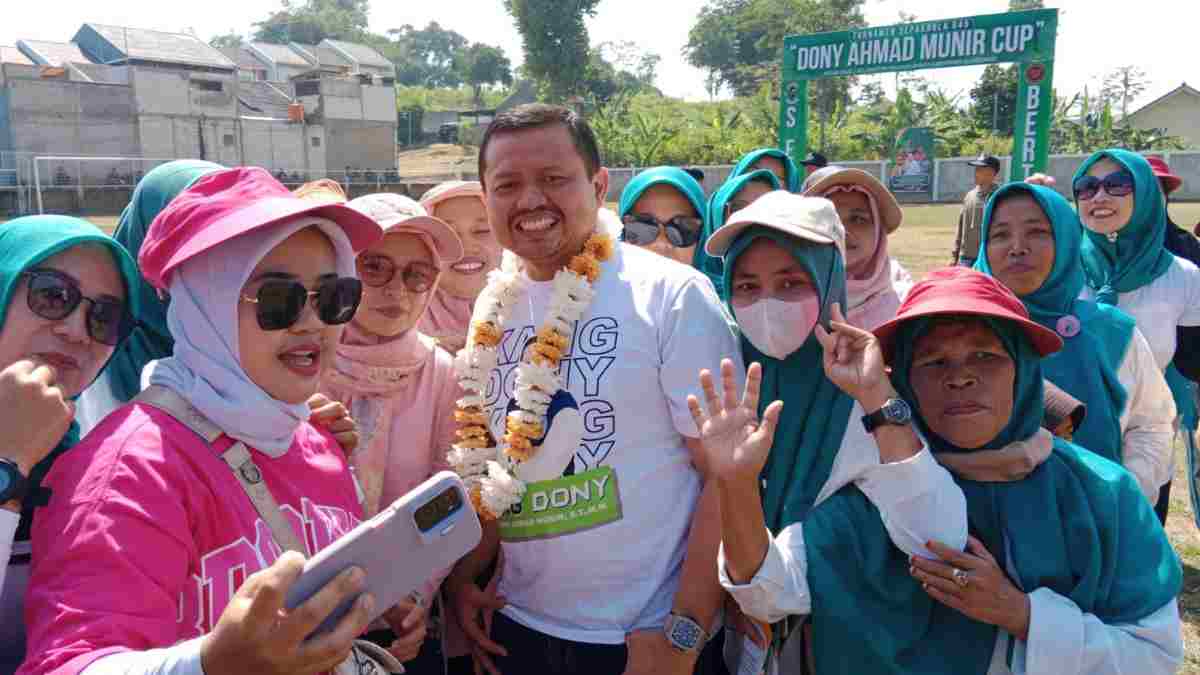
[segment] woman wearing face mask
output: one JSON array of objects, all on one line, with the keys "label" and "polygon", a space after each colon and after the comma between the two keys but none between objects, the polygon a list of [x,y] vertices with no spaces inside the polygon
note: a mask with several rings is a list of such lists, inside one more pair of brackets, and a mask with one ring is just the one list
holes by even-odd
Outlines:
[{"label": "woman wearing face mask", "polygon": [[[966,538],[966,520],[961,514],[961,497],[944,471],[938,468],[907,421],[907,407],[890,388],[879,353],[846,345],[860,345],[869,334],[835,322],[844,322],[839,306],[846,301],[842,258],[843,230],[832,202],[776,190],[739,213],[708,242],[709,254],[725,256],[724,294],[742,333],[743,358],[754,365],[748,378],[756,395],[747,404],[755,416],[764,415],[774,434],[773,449],[752,480],[722,493],[722,521],[728,525],[725,503],[731,504],[729,514],[757,513],[757,523],[725,527],[727,552],[731,537],[755,541],[768,530],[779,537],[790,524],[800,522],[813,508],[848,484],[862,484],[882,511],[890,512],[903,501],[916,505],[917,520],[900,517],[888,528],[895,543],[910,554],[922,551],[926,540],[944,538],[963,544]],[[882,477],[892,471],[911,476],[911,492],[896,491],[905,481],[890,483]],[[831,315],[836,335],[858,336],[835,350],[838,340],[821,326]],[[801,649],[802,639],[788,625],[781,636],[792,649]],[[734,581],[725,586],[738,598],[737,587],[750,579],[729,568]],[[732,366],[721,364],[727,393],[732,398]],[[742,605],[742,609],[758,620],[776,621],[779,617],[764,617]],[[704,383],[711,415],[713,405],[712,382]],[[923,507],[946,517],[924,519]]]},{"label": "woman wearing face mask", "polygon": [[464,252],[460,260],[448,263],[441,273],[441,277],[418,327],[421,332],[434,338],[451,354],[457,353],[465,344],[475,300],[486,284],[488,274],[499,266],[502,251],[491,231],[483,198],[482,185],[476,181],[451,181],[435,186],[421,197],[421,206],[431,215],[448,224],[462,243]]},{"label": "woman wearing face mask", "polygon": [[[33,570],[26,612],[30,649],[20,672],[155,673],[319,673],[340,665],[375,612],[371,596],[361,594],[331,632],[304,640],[343,598],[353,598],[362,589],[362,570],[348,569],[291,612],[282,607],[284,595],[299,575],[305,558],[353,528],[363,515],[353,478],[333,437],[309,424],[306,400],[317,391],[321,370],[358,305],[362,285],[354,276],[355,253],[380,238],[379,225],[349,208],[297,200],[263,169],[244,168],[215,172],[195,182],[154,220],[138,258],[143,275],[154,288],[171,291],[166,322],[175,341],[173,355],[148,365],[150,388],[107,418],[76,449],[60,458],[45,480],[53,496],[34,524]],[[409,608],[391,608],[388,615],[400,633]],[[410,627],[421,633],[423,613]],[[380,649],[375,656],[398,666]]]},{"label": "woman wearing face mask", "polygon": [[[1165,196],[1149,162],[1138,154],[1116,148],[1095,153],[1077,171],[1072,185],[1079,217],[1086,229],[1080,251],[1087,283],[1083,297],[1118,307],[1136,320],[1172,390],[1178,418],[1190,437],[1196,426],[1196,408],[1192,385],[1171,365],[1178,346],[1178,329],[1200,327],[1200,270],[1189,261],[1173,255],[1163,247],[1167,224]],[[1162,489],[1156,508],[1164,518],[1169,506],[1170,481]]]},{"label": "woman wearing face mask", "polygon": [[817,170],[804,183],[804,195],[825,197],[834,203],[846,231],[847,320],[850,324],[870,331],[892,317],[912,284],[911,276],[888,252],[888,238],[901,225],[903,214],[898,202],[888,189],[871,175],[861,170],[832,166]]},{"label": "woman wearing face mask", "polygon": [[776,178],[779,184],[779,188],[795,193],[799,192],[804,176],[790,156],[777,148],[761,148],[745,154],[735,166],[726,181],[757,171],[764,170],[771,172]]},{"label": "woman wearing face mask", "polygon": [[136,265],[125,249],[88,222],[64,216],[31,216],[0,223],[0,368],[0,390],[4,397],[3,442],[0,446],[0,564],[0,660],[0,672],[13,672],[26,653],[23,608],[30,574],[30,529],[44,517],[44,476],[80,439],[79,426],[71,421],[76,409],[71,401],[94,379],[132,328],[130,308],[137,309],[138,297],[129,291],[139,284]]},{"label": "woman wearing face mask", "polygon": [[702,255],[696,244],[703,232],[706,208],[706,197],[700,184],[685,171],[676,167],[661,166],[643,171],[627,184],[621,195],[618,214],[623,224],[621,240],[650,250],[662,256],[690,266],[699,264]]},{"label": "woman wearing face mask", "polygon": [[[166,325],[166,301],[147,284],[139,278],[134,287],[139,300],[137,324],[128,338],[115,351],[110,362],[93,384],[79,398],[76,418],[84,435],[111,412],[129,401],[142,390],[142,370],[150,362],[170,355],[174,344]],[[138,254],[152,221],[174,198],[201,177],[223,168],[219,165],[199,160],[177,160],[154,168],[142,178],[122,214],[113,238],[134,256]]]},{"label": "woman wearing face mask", "polygon": [[1022,300],[1033,319],[1065,340],[1063,350],[1042,360],[1045,377],[1086,404],[1089,410],[1082,426],[1074,431],[1074,443],[1124,466],[1134,475],[1151,505],[1158,502],[1159,491],[1171,478],[1174,403],[1148,344],[1132,318],[1116,307],[1078,298],[1086,282],[1079,252],[1083,237],[1076,214],[1067,201],[1050,188],[1012,182],[998,190],[988,202],[983,215],[981,238],[984,243],[975,268],[997,279]]},{"label": "woman wearing face mask", "polygon": [[[1184,656],[1176,598],[1183,580],[1178,559],[1128,471],[1039,429],[1043,396],[1040,358],[1062,346],[1056,334],[1029,320],[1020,301],[995,280],[968,269],[936,270],[912,289],[895,319],[870,334],[838,340],[836,355],[860,349],[890,355],[891,380],[900,397],[913,402],[915,422],[939,463],[949,470],[966,500],[938,506],[909,499],[890,505],[876,497],[882,485],[913,491],[929,478],[884,465],[869,482],[846,486],[772,540],[752,499],[759,468],[778,452],[771,442],[778,403],[758,426],[752,385],[739,406],[726,386],[724,403],[714,391],[707,416],[695,411],[705,425],[705,445],[725,493],[744,496],[722,501],[724,582],[746,613],[769,622],[807,614],[813,620],[809,673],[949,673],[1101,675],[1124,673],[1174,674]],[[928,553],[913,554],[887,541],[899,521],[967,516],[973,536],[963,542],[928,541]],[[777,672],[801,672],[803,655],[784,646]]]},{"label": "woman wearing face mask", "polygon": [[730,178],[710,197],[708,205],[708,215],[702,235],[697,244],[697,257],[696,268],[708,276],[720,294],[722,287],[722,279],[724,266],[721,258],[708,253],[706,244],[713,234],[729,220],[732,214],[745,208],[767,193],[781,188],[781,184],[772,172],[765,170],[757,170]]}]

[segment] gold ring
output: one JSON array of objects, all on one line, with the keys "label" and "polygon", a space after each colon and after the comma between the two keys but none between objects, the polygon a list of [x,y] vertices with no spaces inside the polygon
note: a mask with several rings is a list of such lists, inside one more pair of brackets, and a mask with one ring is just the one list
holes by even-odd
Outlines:
[{"label": "gold ring", "polygon": [[969,573],[961,569],[955,568],[952,573],[953,579],[960,588],[965,588],[968,586],[970,579]]}]

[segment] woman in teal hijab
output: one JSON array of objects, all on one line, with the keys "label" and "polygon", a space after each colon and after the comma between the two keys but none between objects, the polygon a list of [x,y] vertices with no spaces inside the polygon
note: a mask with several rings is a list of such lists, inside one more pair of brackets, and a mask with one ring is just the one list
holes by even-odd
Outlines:
[{"label": "woman in teal hijab", "polygon": [[975,268],[997,279],[1021,299],[1033,319],[1065,340],[1063,349],[1041,361],[1046,378],[1087,405],[1089,412],[1071,441],[1131,470],[1150,503],[1157,503],[1160,488],[1170,479],[1173,427],[1171,394],[1157,367],[1149,347],[1133,319],[1115,306],[1078,299],[1086,281],[1079,253],[1084,234],[1072,206],[1053,189],[1022,183],[1009,183],[996,191],[985,208],[981,236],[984,243]]},{"label": "woman in teal hijab", "polygon": [[[1181,565],[1129,472],[1040,429],[1043,376],[1039,359],[1062,346],[1056,335],[1029,319],[1020,301],[995,280],[971,270],[952,268],[935,271],[911,290],[895,319],[879,328],[863,350],[890,354],[891,380],[900,397],[912,404],[913,420],[938,463],[952,474],[961,501],[934,503],[923,498],[922,485],[939,474],[914,472],[918,458],[887,464],[824,501],[758,556],[741,585],[722,580],[744,611],[761,620],[776,620],[782,614],[811,616],[811,665],[820,673],[1064,674],[1174,673],[1182,659],[1181,627],[1176,599],[1182,583]],[[722,489],[771,442],[772,418],[757,427],[724,411],[703,421],[702,440]],[[887,540],[898,521],[940,520],[966,515],[972,536],[963,542],[928,540],[928,551],[903,551]],[[803,651],[782,646],[780,672],[799,672]],[[738,534],[723,527],[723,565],[731,574]],[[906,499],[889,500],[884,485],[909,493]],[[749,378],[746,399],[757,399]]]},{"label": "woman in teal hijab", "polygon": [[727,180],[735,178],[759,170],[766,170],[772,172],[780,183],[780,189],[785,189],[794,193],[799,193],[804,176],[791,157],[781,150],[776,148],[761,148],[745,154],[734,167]]},{"label": "woman in teal hijab", "polygon": [[[108,366],[92,386],[87,389],[79,400],[77,418],[85,434],[111,412],[130,400],[139,393],[142,370],[150,361],[171,356],[174,344],[166,325],[166,302],[149,285],[139,279],[135,286],[139,302],[138,325],[132,334],[115,352]],[[145,175],[134,191],[131,201],[124,210],[113,238],[136,258],[148,229],[155,218],[174,198],[203,176],[222,169],[220,165],[200,160],[177,160],[158,166]]]},{"label": "woman in teal hijab", "polygon": [[703,233],[707,214],[707,200],[702,187],[696,179],[682,169],[671,166],[661,166],[642,171],[627,184],[621,194],[618,214],[622,220],[623,228],[621,239],[687,265],[697,265],[703,254],[702,247],[696,245]]},{"label": "woman in teal hijab", "polygon": [[755,170],[748,173],[732,176],[710,197],[704,230],[698,242],[695,267],[708,276],[720,293],[724,266],[721,258],[707,253],[706,244],[716,230],[726,223],[733,213],[743,209],[768,192],[781,189],[781,184],[773,172],[766,170]]},{"label": "woman in teal hijab", "polygon": [[[30,377],[40,383],[40,396],[47,403],[74,399],[95,378],[132,326],[132,314],[138,310],[138,297],[128,291],[138,283],[136,264],[124,248],[88,222],[64,216],[31,216],[0,223],[0,370],[27,359],[36,366]],[[56,458],[80,440],[79,426],[70,422],[64,434],[45,443],[45,447],[5,448],[2,455],[11,459],[16,451],[18,464],[1,467],[0,491],[17,481],[25,482],[25,498],[0,506],[0,525],[17,515],[7,508],[20,509],[13,547],[14,556],[3,561],[8,567],[0,591],[5,601],[0,604],[0,672],[14,671],[24,655],[24,626],[19,607],[28,578],[30,529],[37,507],[46,503],[41,484]],[[70,418],[70,406],[61,406],[62,419],[24,419],[14,423],[27,426],[30,432],[45,428],[62,428]],[[26,396],[38,396],[35,389],[26,389]],[[19,478],[4,470],[15,468]]]},{"label": "woman in teal hijab", "polygon": [[[1103,304],[1116,305],[1136,320],[1171,388],[1180,422],[1188,431],[1189,443],[1194,443],[1196,413],[1193,383],[1185,379],[1172,364],[1177,349],[1190,349],[1200,334],[1193,328],[1200,326],[1200,269],[1190,262],[1172,255],[1163,245],[1168,225],[1165,198],[1160,183],[1148,161],[1139,154],[1119,149],[1108,149],[1090,155],[1075,174],[1072,187],[1080,219],[1086,229],[1080,251],[1087,284],[1084,296]],[[1157,508],[1164,521],[1168,510],[1170,482],[1162,487]],[[1179,333],[1193,337],[1180,342]]]}]

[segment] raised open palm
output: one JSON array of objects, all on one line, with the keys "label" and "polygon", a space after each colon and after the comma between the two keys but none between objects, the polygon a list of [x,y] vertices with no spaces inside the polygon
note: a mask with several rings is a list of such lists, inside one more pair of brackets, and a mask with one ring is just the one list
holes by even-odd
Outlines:
[{"label": "raised open palm", "polygon": [[751,364],[747,374],[746,387],[739,402],[737,398],[732,362],[726,358],[721,364],[722,391],[720,397],[716,391],[711,371],[701,370],[699,377],[706,401],[707,414],[694,394],[688,397],[688,405],[700,434],[700,439],[710,472],[719,479],[757,481],[766,462],[772,444],[775,428],[783,406],[782,401],[775,401],[768,406],[760,423],[757,412],[762,375],[761,366],[757,363]]}]

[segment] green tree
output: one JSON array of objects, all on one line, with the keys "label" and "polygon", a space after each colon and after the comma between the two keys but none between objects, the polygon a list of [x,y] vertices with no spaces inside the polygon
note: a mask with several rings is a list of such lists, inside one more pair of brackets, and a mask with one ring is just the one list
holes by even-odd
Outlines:
[{"label": "green tree", "polygon": [[599,0],[504,0],[505,7],[512,17],[523,40],[525,72],[542,85],[546,100],[563,101],[572,95],[579,94],[591,60],[590,44],[584,18],[594,16]]},{"label": "green tree", "polygon": [[254,40],[275,43],[296,42],[310,44],[315,44],[326,38],[353,41],[364,41],[368,35],[369,0],[306,0],[302,1],[283,0],[282,7],[265,20],[254,24],[256,29]]},{"label": "green tree", "polygon": [[1128,113],[1129,103],[1144,93],[1149,83],[1147,75],[1143,70],[1133,65],[1127,65],[1115,69],[1104,77],[1100,95],[1103,100],[1119,106],[1123,119]]},{"label": "green tree", "polygon": [[508,86],[513,82],[511,63],[501,48],[480,43],[475,43],[460,53],[458,64],[462,80],[473,88],[475,106],[482,106],[482,94],[484,86],[500,84]]},{"label": "green tree", "polygon": [[1014,67],[991,64],[986,67],[978,81],[969,93],[970,100],[969,113],[975,127],[982,132],[992,132],[1002,136],[1010,136],[1013,132],[1014,117],[1017,105],[1018,73]]},{"label": "green tree", "polygon": [[244,41],[243,36],[232,30],[224,34],[215,36],[209,40],[210,46],[220,49],[224,48],[239,47],[243,45]]},{"label": "green tree", "polygon": [[468,40],[460,34],[452,30],[443,28],[436,22],[430,22],[425,28],[419,29],[407,24],[399,28],[387,31],[393,39],[381,49],[397,67],[397,82],[409,86],[444,87],[456,87],[463,82],[462,67],[463,53],[468,46]]}]

